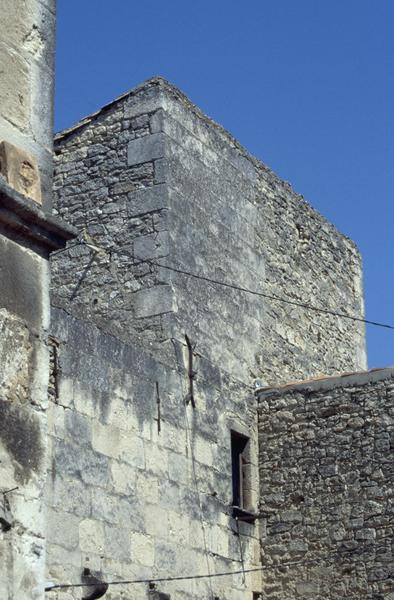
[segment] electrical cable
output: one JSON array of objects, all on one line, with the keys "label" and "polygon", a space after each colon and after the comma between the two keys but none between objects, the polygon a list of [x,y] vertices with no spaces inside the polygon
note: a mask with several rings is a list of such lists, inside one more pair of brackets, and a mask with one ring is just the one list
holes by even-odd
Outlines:
[{"label": "electrical cable", "polygon": [[[206,578],[211,578],[245,574],[257,572],[269,571],[302,565],[320,564],[327,561],[328,557],[304,560],[284,562],[280,564],[272,565],[267,565],[246,569],[207,574],[178,576],[162,577],[146,579],[122,580],[103,582],[109,586],[116,585],[150,584],[155,583],[178,581],[196,580]],[[90,586],[92,584],[82,583],[76,584],[54,584],[45,588],[45,591],[51,591],[55,589],[80,588]],[[346,568],[350,567],[357,564],[365,564],[369,559],[354,561],[350,564],[345,564]],[[337,556],[333,552],[331,556]]]},{"label": "electrical cable", "polygon": [[[136,257],[136,261],[133,266],[145,263],[199,280],[224,287],[261,297],[278,302],[298,307],[315,312],[334,316],[378,327],[394,330],[394,325],[367,319],[328,309],[318,307],[305,303],[254,290],[228,282],[221,281],[198,274],[175,267],[158,263],[152,259]],[[74,247],[80,245],[84,245],[97,252],[101,251],[109,254],[108,250],[91,244],[83,240],[52,253],[52,255],[56,255]]]},{"label": "electrical cable", "polygon": [[143,262],[181,274],[200,280],[250,294],[283,303],[303,308],[309,310],[321,313],[335,316],[359,322],[371,325],[390,329],[394,331],[394,325],[387,324],[354,316],[328,309],[321,308],[297,301],[288,299],[243,287],[235,284],[214,279],[188,271],[183,270],[178,268],[158,263],[150,259],[144,259],[135,264],[140,264]]},{"label": "electrical cable", "polygon": [[[332,310],[316,307],[312,305],[249,289],[229,282],[221,281],[168,265],[164,265],[150,259],[142,259],[138,261],[138,256],[135,265],[145,263],[215,285],[217,285],[282,303],[287,304],[320,313],[334,316],[378,327],[394,330],[394,325],[392,325],[363,318]],[[144,584],[164,582],[194,580],[206,578],[210,579],[216,577],[221,577],[256,572],[279,569],[301,565],[316,564],[327,561],[327,557],[320,559],[312,559],[305,561],[295,561],[268,566],[268,565],[253,568],[217,573],[211,573],[196,575],[191,575],[168,577],[114,581],[106,582],[109,585],[121,585]],[[50,591],[57,589],[77,588],[86,587],[91,584],[81,583],[76,584],[56,584],[46,587],[44,591]],[[51,254],[57,254],[79,245],[85,245],[96,252],[100,251],[109,252],[101,248],[96,247],[84,241],[82,241],[57,251]],[[352,561],[355,563],[361,563],[365,564],[365,560],[361,561]]]}]

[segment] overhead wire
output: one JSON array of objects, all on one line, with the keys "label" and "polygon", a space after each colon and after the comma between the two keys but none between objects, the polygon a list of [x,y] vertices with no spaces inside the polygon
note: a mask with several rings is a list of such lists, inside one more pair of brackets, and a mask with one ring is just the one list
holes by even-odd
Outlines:
[{"label": "overhead wire", "polygon": [[[150,584],[177,581],[197,580],[207,578],[211,578],[246,574],[267,571],[273,571],[291,567],[302,566],[316,564],[326,563],[330,557],[338,558],[338,553],[333,553],[321,558],[294,561],[290,561],[272,565],[263,565],[258,567],[214,573],[196,574],[192,575],[172,576],[126,580],[104,581],[99,583],[110,586],[117,585],[125,585]],[[92,583],[77,583],[75,584],[52,584],[44,588],[46,592],[58,589],[91,587]],[[364,564],[373,560],[366,558],[362,560],[354,560],[350,555],[351,563],[343,563],[344,567],[348,568],[358,564]],[[369,549],[373,550],[374,546],[371,544],[362,548],[366,553]],[[386,536],[380,539],[392,539],[392,535]]]},{"label": "overhead wire", "polygon": [[[349,320],[387,329],[394,330],[394,325],[372,320],[338,311],[313,305],[296,300],[294,300],[244,287],[231,282],[222,281],[196,273],[181,268],[160,263],[148,258],[143,259],[137,256],[134,266],[145,263],[196,279],[215,285],[217,285],[277,302],[298,307],[318,313],[335,316]],[[82,239],[76,243],[52,253],[56,255],[80,245],[86,246],[96,252],[103,252],[110,254],[107,250],[89,243]]]},{"label": "overhead wire", "polygon": [[371,320],[341,312],[318,307],[305,303],[254,290],[228,282],[221,281],[175,267],[158,263],[150,259],[144,259],[135,264],[141,264],[142,262],[149,263],[158,267],[172,271],[177,273],[213,284],[218,285],[268,299],[287,304],[300,307],[308,310],[331,315],[371,325],[390,329],[394,331],[394,325],[384,323]]},{"label": "overhead wire", "polygon": [[[394,330],[394,325],[362,318],[339,311],[318,307],[302,302],[247,288],[231,282],[222,281],[183,269],[157,262],[151,259],[144,259],[137,257],[137,261],[134,265],[145,263],[177,273],[191,278],[256,296],[281,303],[295,306],[318,313],[330,315],[378,327]],[[206,578],[221,577],[241,574],[244,577],[246,573],[259,572],[269,570],[273,570],[300,565],[317,564],[327,561],[327,557],[322,559],[312,559],[304,561],[296,561],[278,564],[279,565],[266,565],[254,568],[223,572],[219,573],[211,573],[208,562],[208,574],[163,577],[146,579],[120,580],[105,582],[109,585],[121,585],[144,584],[177,581],[195,580]],[[86,587],[92,584],[80,583],[75,584],[56,584],[46,587],[44,591],[51,591],[55,589],[77,588]],[[52,254],[58,254],[79,245],[84,245],[96,252],[103,251],[109,253],[105,249],[94,246],[83,240],[65,248],[57,251]],[[367,561],[352,561],[355,563],[364,563]]]}]

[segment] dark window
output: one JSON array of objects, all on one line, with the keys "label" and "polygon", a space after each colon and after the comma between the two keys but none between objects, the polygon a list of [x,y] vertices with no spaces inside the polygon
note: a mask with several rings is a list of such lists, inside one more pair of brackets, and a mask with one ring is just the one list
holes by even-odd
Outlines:
[{"label": "dark window", "polygon": [[232,484],[233,496],[232,505],[245,511],[251,510],[251,492],[250,469],[250,442],[249,438],[235,431],[231,431],[232,474]]}]

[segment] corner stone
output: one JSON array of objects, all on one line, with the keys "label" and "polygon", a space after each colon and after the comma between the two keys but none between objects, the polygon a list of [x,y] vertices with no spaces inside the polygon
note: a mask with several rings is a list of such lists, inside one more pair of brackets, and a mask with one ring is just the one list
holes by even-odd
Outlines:
[{"label": "corner stone", "polygon": [[129,142],[128,147],[128,165],[131,166],[147,162],[164,157],[165,153],[165,139],[163,133],[154,134],[135,139]]},{"label": "corner stone", "polygon": [[137,291],[134,295],[134,302],[135,318],[142,318],[161,314],[175,311],[176,309],[175,299],[172,287],[168,285],[163,285]]}]

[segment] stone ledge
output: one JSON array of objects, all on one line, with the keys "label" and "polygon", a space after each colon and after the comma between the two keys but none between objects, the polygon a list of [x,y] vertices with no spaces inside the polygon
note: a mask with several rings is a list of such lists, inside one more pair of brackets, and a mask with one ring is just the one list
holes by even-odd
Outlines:
[{"label": "stone ledge", "polygon": [[29,247],[35,251],[39,250],[48,253],[54,250],[60,249],[65,247],[67,241],[77,236],[76,229],[57,218],[47,214],[31,199],[22,195],[9,186],[4,179],[0,176],[0,220],[1,232],[13,239],[19,241],[28,242]]}]

